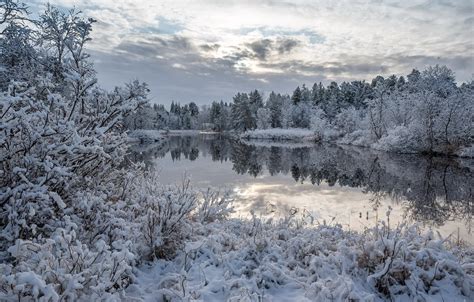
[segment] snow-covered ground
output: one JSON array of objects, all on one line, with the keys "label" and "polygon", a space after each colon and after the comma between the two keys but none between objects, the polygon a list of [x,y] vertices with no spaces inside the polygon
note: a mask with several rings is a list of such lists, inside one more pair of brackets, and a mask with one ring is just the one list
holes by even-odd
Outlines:
[{"label": "snow-covered ground", "polygon": [[387,224],[363,233],[344,232],[339,226],[310,226],[309,218],[293,218],[276,223],[264,222],[255,218],[251,220],[231,220],[193,225],[193,234],[173,260],[158,260],[141,266],[138,271],[136,282],[127,289],[124,299],[142,301],[346,301],[465,301],[474,299],[474,251],[462,252],[456,247],[452,247],[432,233],[420,235],[416,226],[391,229]]},{"label": "snow-covered ground", "polygon": [[156,142],[161,140],[164,136],[162,132],[157,130],[133,130],[135,131],[130,131],[128,134],[128,141],[133,142]]},{"label": "snow-covered ground", "polygon": [[273,147],[284,148],[293,149],[309,147],[314,147],[314,142],[309,141],[305,141],[283,140],[272,140],[264,139],[266,140],[252,139],[243,139],[245,140],[241,140],[244,144],[259,147],[265,147],[269,148]]},{"label": "snow-covered ground", "polygon": [[189,136],[205,134],[205,135],[216,134],[218,132],[213,132],[197,130],[145,130],[133,130],[128,133],[128,141],[133,142],[155,142],[159,141],[168,136]]},{"label": "snow-covered ground", "polygon": [[245,132],[241,134],[240,138],[253,139],[280,140],[306,141],[314,141],[318,138],[313,131],[308,129],[294,128],[285,129],[281,128],[272,128],[270,129],[258,129]]},{"label": "snow-covered ground", "polygon": [[[418,150],[410,146],[407,139],[403,140],[399,138],[400,134],[393,130],[389,134],[378,141],[371,140],[368,131],[358,130],[352,133],[347,134],[343,136],[339,133],[329,128],[322,133],[313,130],[302,128],[272,128],[268,129],[260,129],[250,130],[240,134],[240,138],[251,140],[262,140],[262,145],[266,141],[306,142],[307,143],[318,141],[324,141],[336,143],[343,145],[350,145],[366,147],[376,150],[406,154],[411,154],[422,153],[422,150]],[[474,145],[467,147],[462,147],[456,152],[447,154],[470,158],[474,157]],[[445,154],[446,152],[438,150],[434,153]],[[405,133],[405,136],[410,135]]]}]

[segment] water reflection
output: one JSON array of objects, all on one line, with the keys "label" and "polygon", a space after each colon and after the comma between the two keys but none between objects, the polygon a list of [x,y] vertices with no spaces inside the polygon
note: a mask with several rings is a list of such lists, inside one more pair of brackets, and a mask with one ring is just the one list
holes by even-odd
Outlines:
[{"label": "water reflection", "polygon": [[[164,158],[169,154],[173,168],[179,162],[185,160],[183,168],[195,161],[203,163],[205,177],[212,178],[209,173],[211,164],[206,161],[210,158],[214,163],[226,163],[231,166],[233,175],[249,175],[257,179],[266,176],[272,176],[267,182],[246,180],[247,193],[254,190],[253,208],[271,208],[275,205],[268,201],[275,192],[285,190],[294,190],[285,194],[290,197],[318,187],[318,193],[334,194],[346,190],[346,195],[355,200],[361,199],[373,209],[378,210],[388,198],[404,210],[402,215],[412,220],[425,222],[435,226],[445,225],[449,221],[456,221],[461,225],[466,224],[466,231],[469,235],[474,211],[474,166],[472,160],[464,160],[413,155],[396,155],[367,149],[323,144],[271,144],[260,142],[246,142],[232,139],[222,136],[191,136],[187,137],[172,137],[158,144],[133,146],[130,160],[143,161],[151,168],[156,158]],[[300,186],[292,187],[280,179],[281,176],[291,177]],[[370,213],[355,213],[361,219]],[[316,196],[308,193],[308,203]],[[215,169],[226,169],[220,166]],[[162,167],[167,165],[161,161]]]}]

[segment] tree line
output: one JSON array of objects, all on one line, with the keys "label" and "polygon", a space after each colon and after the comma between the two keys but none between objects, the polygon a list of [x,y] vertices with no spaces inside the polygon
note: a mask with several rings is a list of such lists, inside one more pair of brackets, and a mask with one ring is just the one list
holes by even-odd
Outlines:
[{"label": "tree line", "polygon": [[385,78],[379,75],[370,82],[358,81],[325,84],[316,82],[310,89],[306,85],[298,86],[291,95],[272,92],[265,98],[260,91],[238,92],[230,102],[213,102],[200,108],[193,102],[183,106],[173,101],[170,112],[161,105],[149,105],[128,118],[126,123],[129,129],[201,129],[217,131],[232,131],[243,132],[257,129],[280,128],[304,128],[314,130],[320,139],[364,146],[372,146],[378,149],[401,152],[453,153],[457,152],[472,153],[472,146],[474,135],[474,81],[457,85],[453,70],[445,66],[435,65],[421,71],[414,69],[406,77],[393,75]]}]

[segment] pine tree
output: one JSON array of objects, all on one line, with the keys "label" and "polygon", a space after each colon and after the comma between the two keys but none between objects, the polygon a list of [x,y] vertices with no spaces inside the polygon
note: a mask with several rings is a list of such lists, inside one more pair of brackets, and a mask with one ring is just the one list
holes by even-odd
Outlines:
[{"label": "pine tree", "polygon": [[227,130],[228,126],[228,108],[227,104],[222,101],[221,101],[219,105],[220,109],[220,113],[219,118],[217,121],[217,123],[218,131],[222,131]]},{"label": "pine tree", "polygon": [[234,125],[234,129],[241,131],[245,131],[256,128],[256,121],[252,113],[249,102],[249,96],[245,93],[238,93],[234,98],[234,103],[232,107],[232,120]]},{"label": "pine tree", "polygon": [[309,104],[311,101],[311,91],[307,88],[305,84],[303,84],[301,90],[301,102]]},{"label": "pine tree", "polygon": [[191,116],[193,117],[197,117],[199,113],[199,109],[197,105],[193,102],[190,102],[189,104],[189,108]]},{"label": "pine tree", "polygon": [[298,86],[293,93],[292,98],[291,96],[291,101],[292,99],[294,105],[296,105],[300,102],[302,98],[301,91],[300,87]]},{"label": "pine tree", "polygon": [[276,94],[272,91],[269,96],[268,100],[267,101],[267,106],[270,111],[270,119],[271,127],[274,128],[282,127],[281,117],[282,113],[282,98],[280,94]]},{"label": "pine tree", "polygon": [[248,96],[248,100],[252,118],[252,123],[250,123],[256,127],[258,118],[257,115],[258,110],[264,106],[263,99],[262,95],[256,90],[250,92]]},{"label": "pine tree", "polygon": [[322,104],[322,107],[326,114],[328,118],[333,119],[340,110],[340,102],[342,98],[341,93],[337,82],[332,81],[330,84],[326,89],[326,93],[325,98]]}]

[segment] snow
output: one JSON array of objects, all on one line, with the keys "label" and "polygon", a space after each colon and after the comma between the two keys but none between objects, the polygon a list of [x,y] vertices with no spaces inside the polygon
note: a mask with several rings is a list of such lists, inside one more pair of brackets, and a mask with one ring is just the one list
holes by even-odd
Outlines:
[{"label": "snow", "polygon": [[309,141],[314,141],[318,138],[313,131],[308,129],[296,128],[282,129],[284,128],[273,128],[271,129],[259,129],[255,130],[247,131],[241,134],[240,138],[251,139],[279,140]]},{"label": "snow", "polygon": [[302,142],[291,140],[282,140],[278,141],[270,140],[261,140],[253,139],[249,140],[247,139],[243,139],[240,141],[247,145],[250,145],[258,147],[265,147],[269,148],[274,147],[279,147],[289,149],[296,149],[308,147],[314,147],[314,143],[310,141],[300,141]]},{"label": "snow", "polygon": [[208,135],[215,134],[219,133],[211,131],[191,130],[151,130],[141,129],[139,130],[133,130],[128,133],[128,142],[140,142],[145,143],[158,142],[164,139],[169,136],[191,136],[204,134]]},{"label": "snow", "polygon": [[[126,298],[144,301],[180,301],[184,299],[212,301],[346,301],[351,299],[366,301],[398,301],[417,300],[442,301],[447,297],[457,302],[474,298],[474,278],[452,251],[447,250],[440,240],[429,233],[420,235],[418,227],[399,227],[392,230],[381,224],[379,228],[367,230],[364,234],[344,231],[338,226],[319,225],[298,227],[298,217],[272,224],[255,218],[247,221],[237,219],[217,222],[206,225],[194,225],[193,241],[172,260],[160,260],[142,265],[137,274],[137,282],[126,291]],[[464,261],[473,261],[473,251]]]},{"label": "snow", "polygon": [[153,130],[135,130],[128,133],[128,140],[131,142],[158,142],[164,138],[164,133],[163,131]]}]

